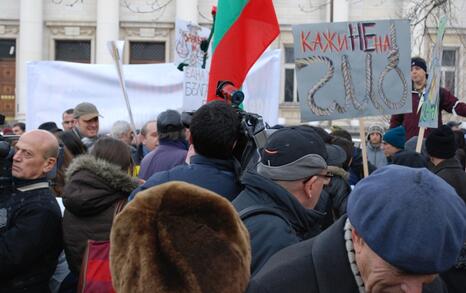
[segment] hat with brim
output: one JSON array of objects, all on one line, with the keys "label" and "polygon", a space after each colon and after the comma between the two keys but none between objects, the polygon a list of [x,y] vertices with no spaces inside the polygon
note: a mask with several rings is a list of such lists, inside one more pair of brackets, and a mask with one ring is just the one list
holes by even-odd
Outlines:
[{"label": "hat with brim", "polygon": [[62,129],[58,128],[58,127],[55,122],[44,122],[37,128],[39,129],[48,131],[52,133],[54,133],[63,131]]},{"label": "hat with brim", "polygon": [[103,118],[98,111],[95,105],[91,103],[84,102],[77,105],[74,109],[74,110],[73,114],[75,119],[81,118],[84,120],[90,120],[96,117],[101,117]]}]

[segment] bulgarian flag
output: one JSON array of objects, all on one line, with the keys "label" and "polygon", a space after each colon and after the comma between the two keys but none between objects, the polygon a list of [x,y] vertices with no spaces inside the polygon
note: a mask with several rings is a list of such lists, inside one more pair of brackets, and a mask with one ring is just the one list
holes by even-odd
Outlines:
[{"label": "bulgarian flag", "polygon": [[218,0],[218,8],[216,16],[212,48],[213,53],[210,70],[209,79],[208,101],[218,99],[215,94],[218,81],[223,80],[227,80],[232,82],[237,87],[241,86],[249,70],[264,51],[279,34],[279,27],[272,0]]}]

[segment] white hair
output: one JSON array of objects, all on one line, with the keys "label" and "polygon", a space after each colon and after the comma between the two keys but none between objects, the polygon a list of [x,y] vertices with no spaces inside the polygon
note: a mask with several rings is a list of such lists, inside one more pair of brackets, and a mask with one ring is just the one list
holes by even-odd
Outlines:
[{"label": "white hair", "polygon": [[124,134],[128,133],[131,129],[129,122],[121,120],[117,121],[112,125],[111,133],[111,136],[116,139],[120,139]]}]

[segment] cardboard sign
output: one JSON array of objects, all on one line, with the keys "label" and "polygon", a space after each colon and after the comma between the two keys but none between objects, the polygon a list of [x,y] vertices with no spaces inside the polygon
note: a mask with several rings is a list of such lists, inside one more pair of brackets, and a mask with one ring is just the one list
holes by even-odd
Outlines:
[{"label": "cardboard sign", "polygon": [[381,20],[375,21],[344,22],[336,23],[306,24],[293,26],[295,60],[302,121],[327,120],[412,112],[410,68],[410,29],[408,20]]},{"label": "cardboard sign", "polygon": [[433,49],[432,60],[429,73],[429,78],[427,81],[425,92],[421,98],[420,104],[421,110],[419,122],[419,127],[438,128],[439,102],[439,94],[441,74],[441,65],[443,49],[443,39],[445,32],[446,20],[445,16],[440,19],[437,35],[436,42]]},{"label": "cardboard sign", "polygon": [[[177,19],[176,22],[176,33],[175,56],[175,60],[174,62],[177,67],[181,62],[193,67],[201,67],[203,63],[204,53],[200,48],[201,41],[208,38],[210,31],[209,29],[200,26],[189,22]],[[210,56],[209,50],[207,55]]]},{"label": "cardboard sign", "polygon": [[193,111],[197,109],[205,103],[207,98],[208,82],[208,70],[196,67],[189,66],[184,68],[183,97],[183,102],[182,111]]}]

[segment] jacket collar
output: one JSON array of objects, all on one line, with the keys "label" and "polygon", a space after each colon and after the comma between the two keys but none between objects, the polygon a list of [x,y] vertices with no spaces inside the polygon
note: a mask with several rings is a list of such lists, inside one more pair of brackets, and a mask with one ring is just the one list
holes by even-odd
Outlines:
[{"label": "jacket collar", "polygon": [[208,165],[224,171],[234,172],[235,171],[234,164],[234,160],[232,159],[223,160],[221,159],[210,158],[197,154],[191,157],[191,164]]},{"label": "jacket collar", "polygon": [[435,165],[430,162],[429,163],[429,169],[435,174],[445,169],[457,169],[462,170],[462,168],[460,164],[455,157],[453,157],[443,161],[437,165]]},{"label": "jacket collar", "polygon": [[281,186],[271,180],[260,175],[255,170],[250,170],[245,173],[241,180],[247,190],[248,188],[253,196],[260,197],[260,201],[268,201],[273,203],[274,207],[285,213],[296,230],[307,237],[313,236],[318,222],[325,214],[312,209],[306,209],[294,196]]},{"label": "jacket collar", "polygon": [[188,148],[188,144],[186,140],[181,139],[177,140],[161,139],[159,141],[159,146],[172,146],[180,149],[187,150]]},{"label": "jacket collar", "polygon": [[[314,269],[318,284],[326,284],[321,288],[320,293],[332,293],[336,292],[343,293],[351,293],[358,292],[358,288],[354,279],[350,266],[345,246],[344,233],[344,226],[347,216],[342,216],[339,220],[315,238],[312,250]],[[334,281],[338,279],[338,283]]]},{"label": "jacket collar", "polygon": [[48,188],[49,186],[48,181],[46,177],[35,179],[29,180],[31,179],[25,179],[13,178],[13,180],[15,187],[19,190],[23,192],[36,189],[44,188]]}]

